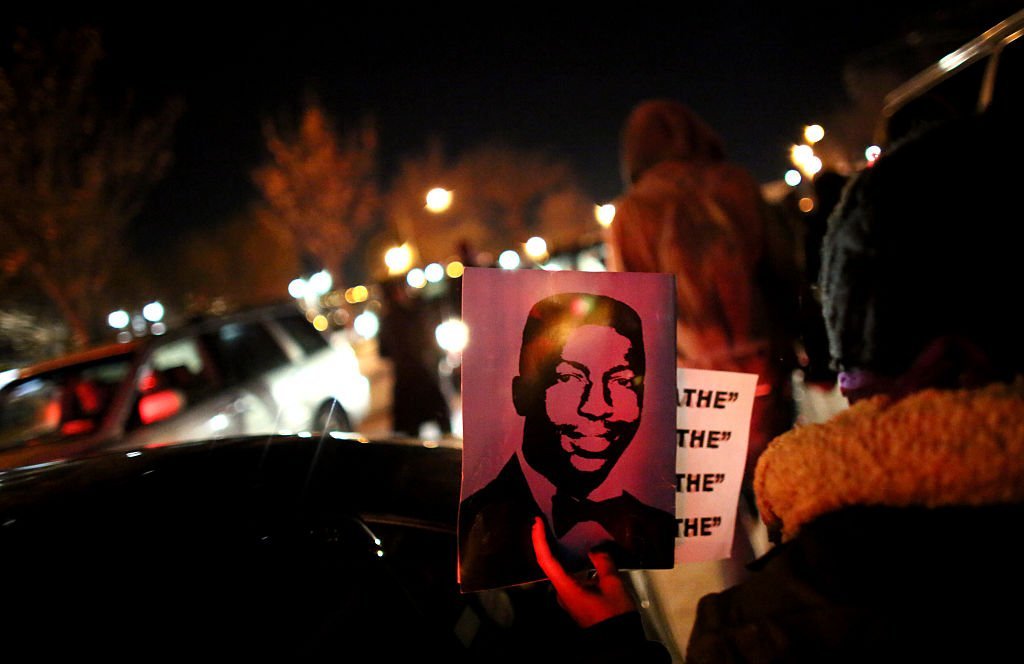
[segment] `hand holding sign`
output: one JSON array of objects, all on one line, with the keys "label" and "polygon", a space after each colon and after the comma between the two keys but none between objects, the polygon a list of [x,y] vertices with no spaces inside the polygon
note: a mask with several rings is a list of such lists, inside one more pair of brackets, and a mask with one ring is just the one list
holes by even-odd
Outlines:
[{"label": "hand holding sign", "polygon": [[567,573],[550,549],[543,519],[537,517],[533,524],[531,535],[538,563],[550,580],[557,593],[561,605],[579,625],[585,628],[610,618],[636,610],[636,606],[610,553],[598,550],[591,550],[589,557],[595,568],[595,575],[590,583],[583,583],[578,578]]}]

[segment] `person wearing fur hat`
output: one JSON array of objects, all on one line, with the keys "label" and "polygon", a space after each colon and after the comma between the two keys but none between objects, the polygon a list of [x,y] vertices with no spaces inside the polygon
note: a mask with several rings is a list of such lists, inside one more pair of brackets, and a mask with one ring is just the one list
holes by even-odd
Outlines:
[{"label": "person wearing fur hat", "polygon": [[[776,545],[752,565],[753,575],[734,587],[701,598],[686,654],[687,663],[714,662],[997,661],[1016,651],[1024,585],[1015,532],[1024,518],[1024,345],[1015,298],[1024,229],[1018,200],[1019,174],[997,158],[1001,154],[1020,154],[1022,137],[991,112],[929,129],[891,150],[852,179],[828,222],[820,280],[831,356],[850,406],[824,423],[799,426],[773,440],[758,460],[753,482],[759,511]],[[596,580],[584,583],[564,573],[538,530],[534,537],[536,552],[564,605],[600,648],[587,661],[668,661],[639,630],[623,626],[636,617],[612,559],[601,559]]]}]

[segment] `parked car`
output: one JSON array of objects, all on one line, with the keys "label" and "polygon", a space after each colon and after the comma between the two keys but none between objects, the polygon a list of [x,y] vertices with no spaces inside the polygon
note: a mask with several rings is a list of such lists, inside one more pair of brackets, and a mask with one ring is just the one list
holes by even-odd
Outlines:
[{"label": "parked car", "polygon": [[161,447],[156,445],[0,472],[0,544],[6,571],[0,615],[6,655],[118,659],[231,657],[288,662],[314,657],[343,662],[572,662],[560,645],[570,645],[575,627],[556,601],[548,581],[479,593],[461,593],[457,583],[456,527],[462,452],[456,440],[428,442],[405,438],[373,440],[338,432],[316,436],[250,436]]},{"label": "parked car", "polygon": [[147,444],[168,444],[242,434],[354,429],[369,409],[369,382],[361,373],[353,347],[339,337],[328,338],[316,330],[293,304],[286,304],[193,322],[167,333],[89,350],[7,373],[0,381],[0,468],[47,462],[108,449],[128,449]]},{"label": "parked car", "polygon": [[1024,98],[1022,94],[1024,73],[1024,9],[1009,16],[943,57],[887,94],[876,128],[876,141],[884,150],[920,128],[993,108],[1001,108],[1008,116],[1024,114]]}]

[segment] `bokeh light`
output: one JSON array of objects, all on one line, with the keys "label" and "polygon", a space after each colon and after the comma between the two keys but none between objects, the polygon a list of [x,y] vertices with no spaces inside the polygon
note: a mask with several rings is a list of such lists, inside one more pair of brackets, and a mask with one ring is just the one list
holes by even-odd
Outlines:
[{"label": "bokeh light", "polygon": [[528,256],[535,260],[541,260],[547,256],[548,252],[547,244],[546,240],[538,236],[531,237],[525,244],[524,248]]},{"label": "bokeh light", "polygon": [[427,281],[431,283],[437,283],[443,280],[445,273],[443,266],[439,263],[434,262],[429,264],[424,269],[424,275]]},{"label": "bokeh light", "polygon": [[329,272],[322,270],[314,274],[308,279],[308,285],[311,290],[318,295],[324,295],[330,291],[332,284],[332,278]]},{"label": "bokeh light", "polygon": [[427,280],[423,269],[419,268],[413,268],[406,274],[406,281],[409,286],[417,289],[424,288],[427,282]]},{"label": "bokeh light", "polygon": [[110,327],[117,329],[124,329],[130,324],[130,317],[127,311],[121,310],[111,312],[108,316],[108,323]]},{"label": "bokeh light", "polygon": [[296,278],[289,283],[288,290],[290,296],[296,299],[300,299],[304,297],[307,285],[305,280],[301,278]]},{"label": "bokeh light", "polygon": [[431,212],[438,213],[445,211],[450,207],[453,197],[452,192],[443,188],[437,187],[427,192],[426,197],[426,203],[425,207]]},{"label": "bokeh light", "polygon": [[462,277],[464,273],[464,266],[462,262],[457,260],[449,262],[445,269],[447,276],[454,279]]},{"label": "bokeh light", "polygon": [[347,303],[354,304],[364,302],[368,299],[369,292],[366,286],[362,285],[358,285],[350,288],[345,291],[345,299]]},{"label": "bokeh light", "polygon": [[435,337],[439,346],[444,350],[451,353],[459,353],[464,349],[468,341],[468,327],[461,319],[451,318],[439,324],[435,330]]},{"label": "bokeh light", "polygon": [[519,267],[521,260],[520,256],[515,250],[506,250],[499,255],[498,262],[499,266],[503,269],[509,270],[513,270]]},{"label": "bokeh light", "polygon": [[370,339],[376,336],[379,330],[380,321],[376,314],[371,311],[364,311],[355,318],[353,322],[353,327],[357,334],[366,339]]},{"label": "bokeh light", "polygon": [[384,260],[390,274],[394,275],[403,274],[408,270],[412,263],[412,251],[408,244],[402,244],[402,245],[390,248],[385,253]]},{"label": "bokeh light", "polygon": [[601,205],[595,206],[595,218],[602,227],[606,228],[610,226],[613,222],[616,210],[614,204],[605,204]]},{"label": "bokeh light", "polygon": [[142,310],[143,317],[150,322],[158,322],[162,320],[165,312],[162,304],[158,301],[154,301],[145,305]]}]

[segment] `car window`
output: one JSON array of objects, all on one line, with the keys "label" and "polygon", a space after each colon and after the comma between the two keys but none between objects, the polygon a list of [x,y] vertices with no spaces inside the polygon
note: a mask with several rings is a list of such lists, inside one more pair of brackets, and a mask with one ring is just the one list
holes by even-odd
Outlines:
[{"label": "car window", "polygon": [[[145,366],[139,374],[137,381],[137,400],[125,424],[126,430],[133,430],[143,425],[164,419],[201,400],[219,388],[223,382],[219,373],[203,351],[198,340],[193,338],[185,338],[155,347]],[[159,394],[168,390],[175,392],[173,400],[158,398],[168,396]],[[148,404],[142,407],[143,399]]]},{"label": "car window", "polygon": [[125,355],[96,362],[78,365],[7,385],[0,394],[0,449],[16,446],[29,441],[45,442],[49,439],[91,433],[97,429],[109,411],[117,387],[126,377],[131,367],[131,359]]},{"label": "car window", "polygon": [[211,341],[229,380],[233,382],[239,382],[251,379],[289,363],[288,356],[263,325],[257,322],[248,323],[229,323],[219,328],[212,336]]},{"label": "car window", "polygon": [[300,347],[305,354],[309,355],[317,352],[328,346],[327,340],[301,314],[283,316],[277,319],[279,324]]}]

